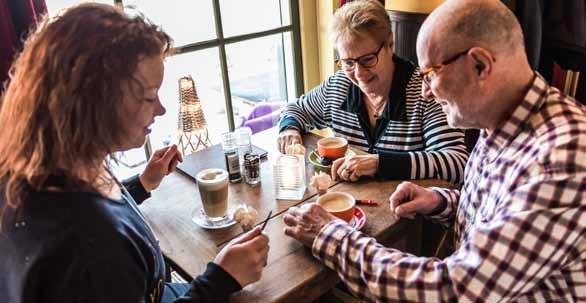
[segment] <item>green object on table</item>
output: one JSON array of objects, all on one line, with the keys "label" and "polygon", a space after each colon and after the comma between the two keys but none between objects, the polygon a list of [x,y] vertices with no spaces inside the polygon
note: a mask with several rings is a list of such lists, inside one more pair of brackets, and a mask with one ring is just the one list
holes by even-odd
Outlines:
[{"label": "green object on table", "polygon": [[[324,165],[320,163],[320,157],[317,151],[318,150],[314,150],[309,154],[308,158],[310,163],[314,166],[315,170],[319,172],[323,172],[329,174],[331,173],[331,166],[333,165]],[[350,149],[349,148],[346,152],[345,156],[352,156],[357,155],[355,154],[357,153]]]}]

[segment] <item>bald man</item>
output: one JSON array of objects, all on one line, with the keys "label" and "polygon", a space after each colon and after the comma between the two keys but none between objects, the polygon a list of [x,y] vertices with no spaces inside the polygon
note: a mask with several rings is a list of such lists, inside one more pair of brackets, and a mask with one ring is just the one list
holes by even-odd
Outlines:
[{"label": "bald man", "polygon": [[286,234],[311,247],[313,255],[335,271],[351,290],[360,296],[379,301],[406,302],[586,302],[586,109],[545,82],[541,76],[530,68],[525,53],[521,29],[515,17],[500,1],[480,0],[475,1],[455,0],[445,2],[426,19],[418,35],[417,52],[424,80],[423,95],[441,104],[451,127],[481,129],[481,135],[466,167],[464,187],[459,191],[436,188],[423,188],[408,182],[402,183],[390,198],[390,207],[397,215],[405,217],[422,214],[455,229],[456,251],[445,259],[417,257],[379,244],[373,239],[336,219],[314,203],[291,209],[284,217]]}]

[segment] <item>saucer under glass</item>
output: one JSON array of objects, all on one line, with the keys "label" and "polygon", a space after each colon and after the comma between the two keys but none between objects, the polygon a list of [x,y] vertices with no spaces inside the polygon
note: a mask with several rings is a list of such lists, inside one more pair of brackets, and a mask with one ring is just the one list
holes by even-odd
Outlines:
[{"label": "saucer under glass", "polygon": [[206,216],[202,209],[197,209],[193,212],[192,221],[199,226],[206,229],[220,229],[224,228],[229,227],[235,224],[236,222],[231,214],[226,215],[222,217],[213,218]]}]

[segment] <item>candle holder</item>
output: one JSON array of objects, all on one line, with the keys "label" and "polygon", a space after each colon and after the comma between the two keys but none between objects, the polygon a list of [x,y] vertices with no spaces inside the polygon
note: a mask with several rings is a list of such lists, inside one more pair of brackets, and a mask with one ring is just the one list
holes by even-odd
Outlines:
[{"label": "candle holder", "polygon": [[178,127],[179,145],[183,155],[186,155],[209,147],[211,143],[201,103],[198,97],[194,82],[191,76],[187,76],[178,79],[179,89],[179,102],[180,104],[178,122]]},{"label": "candle holder", "polygon": [[305,163],[305,159],[303,155],[286,155],[280,154],[276,160],[274,167],[274,175],[275,195],[276,199],[293,200],[300,200],[303,198],[306,188]]}]

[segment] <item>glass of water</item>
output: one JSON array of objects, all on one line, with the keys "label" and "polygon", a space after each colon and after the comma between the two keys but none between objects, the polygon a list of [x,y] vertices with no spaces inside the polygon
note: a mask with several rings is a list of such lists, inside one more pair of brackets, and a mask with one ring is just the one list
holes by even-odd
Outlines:
[{"label": "glass of water", "polygon": [[236,138],[240,155],[243,156],[244,154],[251,153],[252,151],[252,147],[251,140],[252,132],[250,128],[248,127],[241,127],[235,130]]}]

